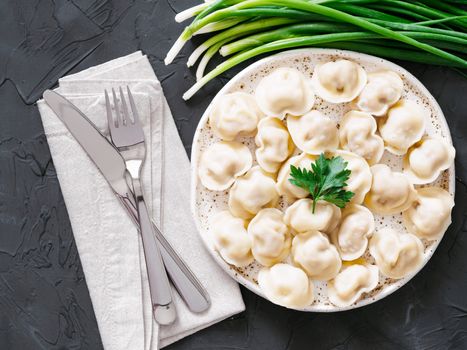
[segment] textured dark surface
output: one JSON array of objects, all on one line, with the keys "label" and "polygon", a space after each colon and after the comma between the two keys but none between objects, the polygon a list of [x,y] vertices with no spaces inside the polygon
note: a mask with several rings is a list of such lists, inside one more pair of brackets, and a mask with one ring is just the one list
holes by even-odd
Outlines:
[{"label": "textured dark surface", "polygon": [[[53,85],[60,76],[142,49],[148,55],[163,86],[188,153],[197,123],[203,111],[215,93],[235,72],[231,72],[210,84],[188,103],[183,102],[180,95],[194,82],[193,73],[185,68],[186,56],[180,55],[172,66],[164,67],[162,60],[182,27],[173,21],[173,14],[196,3],[192,0],[1,0],[0,6],[0,349],[16,350],[43,349],[101,349],[101,342],[68,218],[46,142],[37,108],[32,104],[46,87]],[[467,237],[466,233],[467,197],[467,106],[466,102],[467,80],[452,70],[420,65],[401,63],[422,81],[439,102],[448,120],[457,152],[456,206],[453,213],[453,223],[431,261],[412,281],[388,298],[365,308],[336,314],[309,314],[286,310],[243,290],[247,311],[172,345],[169,349],[266,349],[270,350],[305,349],[467,349]],[[193,47],[189,44],[185,54]]]}]

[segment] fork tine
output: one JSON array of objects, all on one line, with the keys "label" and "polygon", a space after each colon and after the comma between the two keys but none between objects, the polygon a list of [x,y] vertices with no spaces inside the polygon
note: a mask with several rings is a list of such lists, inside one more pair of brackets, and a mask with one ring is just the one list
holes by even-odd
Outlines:
[{"label": "fork tine", "polygon": [[133,124],[133,121],[131,120],[125,98],[121,86],[119,88],[120,96],[122,104],[123,116],[123,123],[125,126],[128,122]]},{"label": "fork tine", "polygon": [[131,109],[133,114],[134,122],[135,124],[139,124],[139,117],[137,109],[132,95],[128,85],[127,86],[127,91],[130,103]]},{"label": "fork tine", "polygon": [[112,131],[115,127],[115,121],[112,115],[112,110],[109,97],[108,95],[108,91],[106,89],[105,91],[105,95],[106,107],[107,115],[108,127],[111,134],[112,132]]},{"label": "fork tine", "polygon": [[122,118],[120,111],[119,104],[114,88],[112,88],[112,91],[114,103],[116,114],[117,114],[116,119],[116,127],[118,127],[121,125],[123,125]]}]

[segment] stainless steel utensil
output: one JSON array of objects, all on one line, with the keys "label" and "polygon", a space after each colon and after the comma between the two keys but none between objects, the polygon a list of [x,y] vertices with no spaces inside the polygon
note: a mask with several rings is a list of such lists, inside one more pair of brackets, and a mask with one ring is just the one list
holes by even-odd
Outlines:
[{"label": "stainless steel utensil", "polygon": [[[139,226],[137,209],[132,191],[128,186],[124,176],[126,169],[125,163],[119,152],[83,113],[68,100],[54,91],[46,90],[43,95],[45,101],[65,125],[98,168],[109,183],[117,197],[128,211],[134,222]],[[200,312],[207,310],[210,305],[209,296],[195,276],[156,227],[154,227],[164,263],[168,273],[176,289],[191,311]]]},{"label": "stainless steel utensil", "polygon": [[[109,98],[107,91],[105,91],[108,124],[111,141],[120,152],[125,161],[126,167],[132,179],[133,190],[138,210],[138,217],[140,225],[144,251],[147,268],[150,291],[154,312],[154,316],[157,321],[162,324],[171,324],[176,318],[176,312],[171,293],[169,281],[163,264],[162,257],[159,250],[143,193],[142,185],[140,180],[141,172],[146,156],[146,148],[143,130],[139,120],[138,112],[129,89],[128,91],[131,109],[133,118],[131,118],[122,89],[120,88],[121,101],[119,103],[114,89],[112,89],[115,112],[115,116],[113,116]],[[121,110],[119,105],[121,102]]]}]

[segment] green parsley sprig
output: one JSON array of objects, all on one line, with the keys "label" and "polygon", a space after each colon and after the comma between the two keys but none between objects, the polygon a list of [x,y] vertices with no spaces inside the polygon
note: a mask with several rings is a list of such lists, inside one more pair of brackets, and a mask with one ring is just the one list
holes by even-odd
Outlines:
[{"label": "green parsley sprig", "polygon": [[322,200],[332,203],[340,208],[344,208],[347,202],[349,202],[355,193],[343,189],[347,184],[346,182],[349,178],[351,171],[345,168],[348,163],[340,156],[328,158],[322,153],[314,163],[311,163],[311,170],[299,168],[291,165],[291,177],[289,180],[292,184],[305,189],[310,193],[310,196],[313,200],[312,212],[314,213],[317,201]]}]

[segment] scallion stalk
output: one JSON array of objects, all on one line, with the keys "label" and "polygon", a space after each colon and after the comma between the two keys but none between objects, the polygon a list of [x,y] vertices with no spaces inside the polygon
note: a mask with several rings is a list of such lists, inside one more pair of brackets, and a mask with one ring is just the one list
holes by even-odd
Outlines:
[{"label": "scallion stalk", "polygon": [[[169,64],[193,35],[215,31],[220,31],[199,46],[189,58],[187,63],[190,67],[204,54],[200,61],[196,74],[198,81],[184,95],[185,100],[190,97],[210,80],[234,66],[250,58],[273,51],[290,49],[297,47],[326,47],[348,49],[386,57],[418,62],[437,64],[467,69],[467,11],[457,5],[457,0],[438,1],[434,0],[419,0],[415,2],[396,0],[215,0],[210,3],[204,3],[182,12],[176,17],[177,21],[196,16],[191,24],[187,26],[168,53],[164,63]],[[208,63],[217,52],[224,56],[236,54],[226,60],[204,76],[204,72]],[[460,56],[452,53],[457,52]]]},{"label": "scallion stalk", "polygon": [[362,7],[353,5],[348,3],[336,2],[337,3],[332,3],[328,5],[329,7],[355,15],[362,17],[369,18],[373,18],[382,20],[389,21],[404,23],[410,23],[409,20],[378,11],[368,7]]},{"label": "scallion stalk", "polygon": [[212,58],[219,50],[229,39],[224,39],[226,40],[217,43],[211,46],[206,52],[203,56],[199,63],[197,67],[196,73],[196,77],[197,81],[201,80],[203,78],[205,70],[209,62]]},{"label": "scallion stalk", "polygon": [[315,13],[358,26],[369,31],[416,47],[422,50],[463,65],[466,61],[452,54],[427,44],[422,43],[403,34],[396,32],[365,19],[353,16],[344,12],[313,3],[301,0],[246,0],[242,2],[227,8],[222,9],[212,13],[198,21],[194,21],[191,25],[186,28],[182,34],[183,40],[189,40],[193,34],[203,27],[211,22],[223,19],[227,17],[231,11],[239,9],[260,6],[266,2],[272,5],[283,6],[287,6],[294,9]]},{"label": "scallion stalk", "polygon": [[219,31],[233,27],[238,24],[247,20],[249,18],[241,17],[233,17],[235,18],[230,18],[222,20],[223,21],[214,22],[210,23],[205,26],[201,28],[196,32],[192,34],[194,35],[205,34],[213,32]]},{"label": "scallion stalk", "polygon": [[267,18],[245,23],[241,26],[231,28],[211,37],[202,44],[196,48],[193,52],[189,57],[187,61],[187,66],[189,67],[193,66],[201,55],[213,45],[220,41],[224,41],[229,38],[234,39],[239,37],[239,35],[244,35],[248,34],[264,29],[286,24],[295,23],[297,22],[297,20],[285,18]]},{"label": "scallion stalk", "polygon": [[327,23],[318,22],[316,23],[301,23],[257,34],[251,35],[225,45],[220,49],[220,53],[222,56],[226,56],[254,47],[270,42],[287,38],[308,35],[319,33],[332,33],[333,31],[344,32],[354,31],[358,30],[358,27],[346,24],[338,23]]},{"label": "scallion stalk", "polygon": [[[278,40],[295,37],[320,33],[333,32],[330,30],[332,25],[324,23],[315,23],[311,24],[299,24],[249,36],[230,43],[224,46],[220,49],[220,55],[226,56],[271,42]],[[404,32],[404,34],[410,37],[440,48],[452,50],[466,54],[467,46],[467,40],[461,38],[448,36],[444,34],[438,34],[418,32]],[[346,27],[341,27],[337,26],[336,31],[341,32],[355,30],[355,27],[350,26]]]},{"label": "scallion stalk", "polygon": [[448,22],[455,19],[467,19],[467,15],[465,16],[453,16],[448,18],[433,20],[418,22],[414,24],[421,25],[430,25],[435,24]]},{"label": "scallion stalk", "polygon": [[205,2],[187,9],[177,14],[176,13],[175,20],[176,22],[180,23],[193,17],[197,15],[209,6],[211,5],[207,2]]}]

